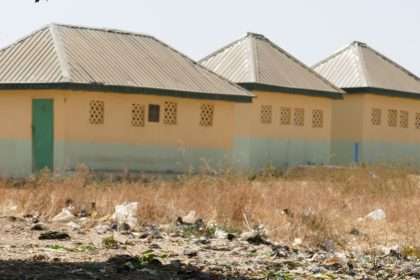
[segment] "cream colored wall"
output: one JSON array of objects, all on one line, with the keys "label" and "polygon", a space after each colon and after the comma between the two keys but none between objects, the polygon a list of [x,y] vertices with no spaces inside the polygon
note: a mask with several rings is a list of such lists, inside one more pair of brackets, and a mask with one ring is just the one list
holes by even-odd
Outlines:
[{"label": "cream colored wall", "polygon": [[[262,92],[253,92],[256,96],[252,104],[240,104],[236,105],[236,128],[237,128],[235,136],[240,137],[252,137],[274,139],[285,139],[304,138],[308,140],[329,140],[331,131],[331,119],[332,99],[319,97],[313,97],[302,95],[282,93]],[[272,105],[272,124],[263,124],[260,120],[260,111],[263,105]],[[321,128],[312,128],[312,110],[323,110],[324,126]],[[293,124],[293,111],[296,108],[303,108],[305,111],[305,121],[304,126],[297,126]],[[292,121],[291,125],[284,125],[280,124],[280,107],[287,107],[291,109],[292,113],[291,117]]]},{"label": "cream colored wall", "polygon": [[[158,96],[131,94],[120,94],[76,92],[67,94],[65,102],[68,117],[65,132],[67,141],[79,141],[97,143],[113,143],[156,145],[166,145],[190,148],[211,148],[230,149],[233,129],[233,102],[228,102]],[[89,104],[90,100],[100,100],[105,102],[105,123],[101,125],[93,125],[89,123]],[[146,109],[146,122],[144,127],[132,127],[131,122],[131,107],[133,103],[144,105]],[[215,106],[214,118],[212,127],[200,127],[200,104],[211,104]],[[163,123],[164,101],[171,101],[177,103],[177,125],[167,125]],[[147,104],[159,104],[161,108],[160,123],[147,122]]]},{"label": "cream colored wall", "polygon": [[365,95],[354,95],[346,94],[343,100],[334,100],[332,108],[332,140],[362,140],[363,123],[362,119],[363,120],[365,112],[365,107],[364,103]]},{"label": "cream colored wall", "polygon": [[46,91],[27,91],[0,92],[0,117],[2,121],[0,121],[0,139],[7,139],[26,140],[31,141],[32,133],[31,124],[32,126],[32,99],[54,99],[54,106],[55,110],[54,115],[54,126],[55,124],[54,136],[56,140],[63,140],[65,133],[64,126],[66,115],[65,111],[64,94],[63,92]]},{"label": "cream colored wall", "polygon": [[[230,102],[204,100],[133,94],[120,94],[43,90],[35,90],[33,91],[17,91],[0,93],[0,116],[4,119],[0,123],[0,138],[31,140],[32,99],[39,98],[45,98],[54,99],[54,134],[55,140],[77,141],[86,141],[96,143],[150,144],[157,145],[174,145],[174,139],[179,146],[210,148],[230,148],[233,129],[233,109],[234,103]],[[146,111],[146,123],[144,127],[132,127],[131,122],[131,107],[133,103],[145,105],[146,109],[148,104],[161,104],[161,121],[157,123],[147,123],[147,108]],[[93,125],[89,123],[89,104],[90,100],[100,100],[105,102],[105,123],[101,125]],[[174,125],[163,125],[163,106],[165,101],[177,102],[178,109],[178,123]],[[213,127],[203,127],[199,125],[200,119],[200,104],[213,104],[215,108]]]},{"label": "cream colored wall", "polygon": [[[416,113],[420,113],[420,100],[404,98],[384,96],[369,94],[364,94],[364,112],[365,118],[363,122],[363,130],[364,140],[369,141],[393,142],[400,143],[420,143],[420,129],[415,127],[415,117]],[[389,127],[388,122],[388,109],[394,109],[398,111],[397,127]],[[381,109],[381,123],[379,126],[371,124],[371,112],[373,108]],[[403,128],[400,126],[399,111],[402,110],[407,111],[409,114],[408,128]]]},{"label": "cream colored wall", "polygon": [[[18,91],[0,91],[0,159],[0,176],[26,176],[32,173],[32,99],[54,99],[54,168],[60,171],[76,168],[78,164],[85,163],[94,169],[105,170],[121,170],[126,169],[143,171],[170,172],[184,172],[192,168],[196,170],[207,163],[213,167],[228,164],[232,146],[234,119],[234,102],[217,101],[134,94],[122,94],[68,91],[58,90],[22,90]],[[92,125],[89,121],[90,100],[100,100],[105,102],[105,123],[101,125]],[[146,105],[146,122],[144,127],[131,127],[131,107],[133,103]],[[213,127],[200,127],[200,104],[211,104],[215,106]],[[163,123],[164,101],[171,101],[177,103],[177,125],[167,125]],[[160,123],[147,123],[147,104],[161,104]]]}]

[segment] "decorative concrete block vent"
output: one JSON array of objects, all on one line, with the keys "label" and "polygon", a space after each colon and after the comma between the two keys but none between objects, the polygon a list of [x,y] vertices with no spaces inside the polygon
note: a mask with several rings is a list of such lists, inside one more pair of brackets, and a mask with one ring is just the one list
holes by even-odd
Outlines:
[{"label": "decorative concrete block vent", "polygon": [[213,126],[214,110],[214,105],[207,104],[203,104],[201,105],[200,120],[200,126],[206,127],[210,127]]},{"label": "decorative concrete block vent", "polygon": [[389,109],[388,112],[388,126],[391,127],[397,127],[398,111],[394,109]]},{"label": "decorative concrete block vent", "polygon": [[131,119],[131,123],[133,127],[144,127],[145,125],[145,106],[140,104],[132,104]]},{"label": "decorative concrete block vent", "polygon": [[291,109],[286,107],[281,107],[280,110],[280,124],[283,125],[290,125],[291,123]]},{"label": "decorative concrete block vent", "polygon": [[260,120],[262,124],[271,124],[272,122],[272,106],[270,105],[262,105],[261,108],[260,116]]},{"label": "decorative concrete block vent", "polygon": [[168,101],[164,103],[164,124],[171,125],[176,125],[177,123],[177,103],[173,102],[168,102]]},{"label": "decorative concrete block vent", "polygon": [[312,115],[312,127],[315,128],[322,128],[324,124],[323,119],[323,111],[321,110],[313,110]]},{"label": "decorative concrete block vent", "polygon": [[305,112],[303,108],[295,108],[294,113],[294,125],[299,126],[304,126]]},{"label": "decorative concrete block vent", "polygon": [[410,112],[406,111],[401,110],[400,113],[400,127],[403,128],[408,128],[409,124],[409,113]]},{"label": "decorative concrete block vent", "polygon": [[420,113],[416,113],[415,124],[416,128],[419,129],[420,129]]},{"label": "decorative concrete block vent", "polygon": [[371,114],[371,121],[372,125],[378,126],[381,125],[382,113],[381,109],[375,108],[373,108]]},{"label": "decorative concrete block vent", "polygon": [[104,124],[104,116],[105,110],[104,101],[95,100],[91,100],[93,101],[90,101],[90,115],[89,120],[91,124],[95,125],[99,125]]}]

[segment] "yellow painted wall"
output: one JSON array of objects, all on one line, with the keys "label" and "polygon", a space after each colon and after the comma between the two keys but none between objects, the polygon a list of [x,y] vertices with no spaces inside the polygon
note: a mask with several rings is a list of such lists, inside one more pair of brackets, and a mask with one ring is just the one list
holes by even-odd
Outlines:
[{"label": "yellow painted wall", "polygon": [[42,91],[6,91],[0,92],[0,117],[3,121],[0,121],[0,139],[31,140],[32,134],[31,126],[32,124],[32,99],[44,99],[54,99],[54,106],[55,110],[54,117],[54,122],[55,126],[54,137],[57,140],[63,140],[65,136],[64,126],[66,117],[64,99],[64,92]]},{"label": "yellow painted wall", "polygon": [[354,95],[346,94],[342,100],[334,100],[332,108],[332,140],[346,140],[350,139],[355,140],[362,139],[363,123],[364,115],[366,111],[364,101],[366,96],[361,94]]},{"label": "yellow painted wall", "polygon": [[[175,139],[177,144],[192,147],[199,147],[230,148],[233,128],[233,109],[234,103],[230,102],[204,100],[133,94],[120,94],[62,91],[24,91],[4,92],[0,93],[0,115],[3,120],[0,124],[0,138],[31,140],[31,124],[32,98],[47,98],[54,99],[54,108],[55,140],[78,141],[87,141],[95,143],[116,143],[166,145],[172,145]],[[161,105],[161,121],[157,123],[146,122],[145,127],[132,127],[131,122],[131,107],[132,103],[141,104],[157,104]],[[89,123],[89,104],[90,100],[100,100],[105,102],[105,123],[101,125],[93,125]],[[178,108],[178,123],[174,125],[163,125],[163,110],[165,101],[172,101],[177,103]],[[203,127],[199,125],[200,119],[200,104],[213,104],[215,108],[213,127]]]},{"label": "yellow painted wall", "polygon": [[[74,169],[78,164],[85,163],[94,168],[110,170],[117,169],[128,169],[152,171],[185,171],[191,168],[198,168],[205,162],[213,163],[218,166],[227,163],[232,146],[235,103],[231,102],[146,95],[67,91],[61,90],[22,90],[18,91],[0,91],[0,158],[14,158],[14,161],[0,161],[0,176],[28,176],[32,170],[32,152],[31,148],[32,134],[32,99],[54,99],[54,167],[59,170]],[[92,125],[89,121],[90,100],[105,101],[105,121],[103,125]],[[131,123],[132,103],[145,105],[146,110],[145,115],[146,121],[144,127],[133,127]],[[213,127],[200,127],[201,104],[214,104],[214,112]],[[175,102],[177,106],[177,125],[168,125],[163,122],[165,100]],[[147,118],[147,104],[161,104],[160,123],[148,123]]]},{"label": "yellow painted wall", "polygon": [[[233,118],[233,103],[229,102],[158,96],[131,94],[121,94],[76,92],[66,95],[66,102],[67,114],[72,116],[68,120],[65,130],[66,139],[70,141],[87,141],[97,143],[116,143],[162,145],[176,145],[189,148],[212,148],[231,149]],[[144,127],[132,127],[131,122],[131,104],[140,104],[146,107],[150,104],[159,104],[161,108],[160,123],[147,122],[147,108],[146,111],[146,123]],[[90,100],[100,100],[105,102],[105,123],[101,125],[93,125],[89,123],[89,104]],[[200,127],[200,104],[213,104],[215,108],[213,127]],[[171,101],[177,103],[177,125],[167,125],[163,123],[164,101]]]},{"label": "yellow painted wall", "polygon": [[[378,140],[384,142],[411,143],[420,143],[420,129],[416,128],[415,123],[415,117],[416,113],[420,113],[420,100],[405,98],[393,97],[370,94],[364,94],[364,113],[365,119],[363,122],[363,130],[364,140],[368,141],[373,140]],[[390,127],[388,124],[388,109],[394,109],[398,111],[397,127]],[[373,108],[381,109],[381,125],[373,125],[371,121],[371,112]],[[400,126],[400,110],[406,111],[409,113],[408,128],[404,128]]]},{"label": "yellow painted wall", "polygon": [[[98,169],[128,168],[132,166],[140,171],[145,168],[184,171],[191,161],[196,167],[204,156],[214,162],[219,161],[228,162],[229,157],[239,151],[239,163],[234,160],[233,165],[262,168],[273,162],[281,164],[326,163],[331,131],[331,99],[282,93],[257,92],[253,103],[241,103],[147,95],[55,90],[0,91],[0,116],[3,120],[0,124],[0,155],[4,157],[12,144],[15,150],[11,154],[21,151],[15,166],[25,166],[23,171],[15,174],[28,174],[31,170],[31,139],[32,99],[39,98],[54,99],[54,136],[56,145],[54,149],[55,167],[60,170],[73,169],[79,163],[90,163]],[[90,100],[97,100],[105,102],[105,121],[103,125],[92,125],[89,121]],[[131,122],[131,114],[132,104],[143,104],[146,108],[146,122],[144,127],[132,127]],[[211,104],[215,106],[213,127],[200,127],[200,108],[201,104]],[[177,125],[168,125],[163,123],[164,101],[177,102]],[[147,121],[147,104],[159,104],[161,108],[160,123],[151,123]],[[260,120],[261,105],[272,105],[272,124],[262,124]],[[293,125],[293,112],[294,108],[303,108],[305,112],[305,122],[304,127]],[[288,107],[292,109],[292,123],[288,125],[280,125],[280,107]],[[312,110],[323,110],[323,128],[312,128]],[[2,144],[1,140],[24,140],[24,150],[12,143]],[[5,161],[4,166],[0,163],[0,172],[9,167]]]},{"label": "yellow painted wall", "polygon": [[[282,93],[264,92],[257,91],[253,92],[256,96],[253,103],[249,104],[240,104],[236,105],[236,131],[235,136],[240,137],[245,137],[249,136],[273,139],[283,139],[304,138],[310,140],[330,140],[331,130],[331,119],[332,99],[319,97],[314,97],[302,95]],[[261,105],[272,105],[272,124],[262,124],[260,118]],[[292,109],[292,123],[289,125],[280,125],[280,107],[287,107]],[[312,128],[312,110],[323,110],[324,124],[322,128]],[[305,121],[304,126],[297,126],[293,124],[293,110],[296,108],[303,108],[305,111]]]},{"label": "yellow painted wall", "polygon": [[[420,129],[415,128],[415,114],[420,112],[420,100],[396,97],[385,96],[366,93],[367,94],[347,94],[343,100],[334,101],[333,106],[333,123],[332,136],[333,140],[344,140],[348,139],[364,141],[377,140],[385,142],[412,143],[420,143]],[[396,109],[398,113],[402,110],[409,112],[409,128],[404,128],[400,127],[400,120],[398,115],[398,120],[397,127],[388,127],[388,109]],[[372,109],[381,109],[381,125],[373,125],[371,120],[372,114]]]},{"label": "yellow painted wall", "polygon": [[[334,101],[333,112],[332,147],[333,164],[348,164],[358,162],[373,164],[420,164],[420,129],[416,128],[415,123],[415,117],[416,113],[420,113],[420,101],[414,99],[394,97],[366,93],[362,94],[347,94],[343,101]],[[398,114],[396,127],[389,126],[388,121],[388,109],[397,110]],[[372,123],[372,109],[381,109],[381,122],[379,126]],[[408,128],[402,127],[400,123],[400,111],[404,111],[408,112]]]}]

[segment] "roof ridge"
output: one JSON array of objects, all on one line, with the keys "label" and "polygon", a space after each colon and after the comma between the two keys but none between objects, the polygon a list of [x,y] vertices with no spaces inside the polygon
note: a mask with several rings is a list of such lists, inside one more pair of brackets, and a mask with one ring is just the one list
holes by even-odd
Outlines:
[{"label": "roof ridge", "polygon": [[415,74],[404,67],[398,63],[389,58],[378,51],[369,46],[370,45],[364,44],[366,45],[362,46],[371,51],[378,56],[387,62],[391,64],[407,74],[416,80],[420,80],[420,77]]},{"label": "roof ridge", "polygon": [[236,44],[244,40],[249,36],[247,35],[245,36],[240,38],[222,47],[211,53],[203,58],[198,60],[198,63],[202,64],[203,63],[207,61],[211,58],[226,50],[230,48]]},{"label": "roof ridge", "polygon": [[21,37],[15,40],[11,43],[1,48],[0,49],[0,53],[19,44],[27,39],[31,37],[35,34],[44,30],[48,29],[50,25],[48,24],[49,25],[44,25],[41,27],[33,31],[29,34]]},{"label": "roof ridge", "polygon": [[65,50],[62,44],[62,39],[58,33],[57,30],[58,25],[54,24],[50,24],[49,26],[49,30],[53,39],[54,47],[60,66],[62,74],[62,78],[64,82],[70,82],[71,80],[70,67]]},{"label": "roof ridge", "polygon": [[360,66],[359,64],[360,69],[363,74],[362,78],[364,81],[365,86],[368,87],[370,86],[369,83],[370,80],[369,77],[370,76],[367,70],[367,64],[364,58],[364,55],[360,49],[362,47],[364,47],[368,45],[366,44],[360,44],[360,43],[356,41],[352,43],[352,47],[356,48],[356,53],[357,51],[359,59],[360,63]]},{"label": "roof ridge", "polygon": [[[256,42],[252,39],[249,40],[250,48],[250,60],[252,64],[251,67],[251,74],[254,81],[257,82],[259,79],[259,69],[258,56]],[[256,35],[253,33],[248,33],[247,37],[252,37]]]},{"label": "roof ridge", "polygon": [[229,84],[239,90],[245,93],[249,96],[251,97],[255,96],[252,93],[227,79],[204,66],[199,63],[196,61],[190,58],[186,55],[177,50],[166,43],[156,38],[157,37],[150,36],[150,38],[156,41],[179,55],[191,63],[196,67],[216,76]]},{"label": "roof ridge", "polygon": [[80,25],[65,24],[59,23],[52,23],[48,25],[52,25],[67,28],[85,30],[99,31],[102,32],[112,33],[124,35],[131,35],[135,36],[151,38],[156,38],[153,36],[148,34],[131,31],[128,31],[120,29],[101,27],[96,27]]},{"label": "roof ridge", "polygon": [[352,47],[353,47],[353,44],[357,41],[353,41],[353,42],[349,44],[344,47],[340,48],[334,52],[333,53],[312,66],[311,68],[314,69],[318,67],[323,64],[324,64],[333,59],[337,56],[343,53]]},{"label": "roof ridge", "polygon": [[335,89],[340,93],[344,93],[344,91],[322,76],[310,67],[306,65],[288,52],[283,49],[276,44],[272,41],[264,36],[264,37],[257,39],[263,40],[267,42],[274,48],[281,53],[285,55],[290,59],[299,65],[304,69],[306,69],[309,73],[313,74],[317,77],[327,85]]}]

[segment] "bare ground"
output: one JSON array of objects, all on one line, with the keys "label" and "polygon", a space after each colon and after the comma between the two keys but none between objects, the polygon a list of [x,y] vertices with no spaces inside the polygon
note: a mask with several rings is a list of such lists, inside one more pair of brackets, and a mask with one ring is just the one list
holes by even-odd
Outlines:
[{"label": "bare ground", "polygon": [[[297,169],[281,174],[271,172],[252,178],[227,174],[220,176],[196,176],[166,180],[135,179],[127,177],[102,180],[84,170],[72,177],[53,177],[47,174],[22,181],[5,180],[0,183],[0,209],[3,216],[0,220],[0,279],[418,279],[420,274],[418,234],[420,194],[416,171],[398,168],[375,167],[347,169],[323,168],[307,168]],[[126,231],[111,229],[99,234],[95,228],[98,225],[113,225],[110,217],[116,205],[125,201],[139,201],[139,226]],[[76,215],[87,212],[87,217],[73,220],[81,229],[73,229],[70,225],[50,222],[51,218],[70,202]],[[187,214],[192,209],[205,221],[201,229],[176,224],[177,217]],[[70,236],[70,240],[38,240],[41,234],[50,231],[64,232]],[[240,237],[241,232],[251,231],[259,225],[262,239],[250,241]],[[378,222],[364,218],[368,213],[379,208],[384,210],[386,218]],[[235,238],[231,240],[213,235],[215,227],[233,234]],[[30,230],[37,222],[47,227],[40,231]]]}]

